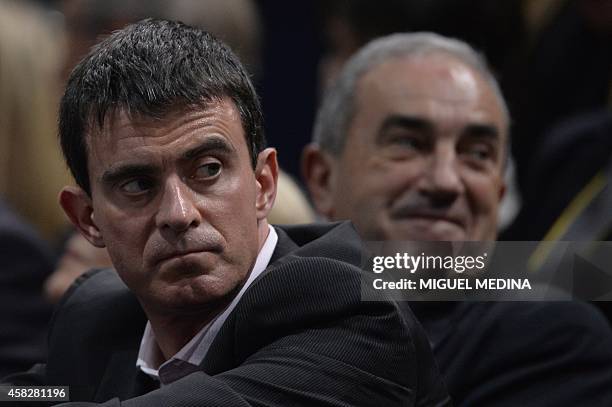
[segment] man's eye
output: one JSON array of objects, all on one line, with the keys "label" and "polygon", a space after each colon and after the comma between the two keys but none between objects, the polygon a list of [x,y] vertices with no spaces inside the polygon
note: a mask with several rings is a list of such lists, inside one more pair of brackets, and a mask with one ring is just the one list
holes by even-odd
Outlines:
[{"label": "man's eye", "polygon": [[396,145],[408,148],[419,149],[422,147],[422,141],[418,137],[412,136],[397,136],[391,138],[391,144]]},{"label": "man's eye", "polygon": [[489,147],[484,145],[473,145],[465,149],[464,153],[470,158],[482,161],[488,160],[493,158],[493,153]]},{"label": "man's eye", "polygon": [[121,185],[120,188],[124,193],[134,195],[140,194],[147,191],[151,189],[153,185],[151,181],[146,179],[135,179]]},{"label": "man's eye", "polygon": [[221,171],[221,163],[214,161],[216,162],[210,162],[199,166],[196,170],[195,178],[202,179],[209,179],[214,177],[218,175]]}]

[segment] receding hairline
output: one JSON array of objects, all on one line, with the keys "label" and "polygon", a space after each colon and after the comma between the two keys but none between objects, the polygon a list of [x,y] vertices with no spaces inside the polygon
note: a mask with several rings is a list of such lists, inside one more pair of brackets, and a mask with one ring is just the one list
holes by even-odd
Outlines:
[{"label": "receding hairline", "polygon": [[501,131],[509,141],[510,135],[510,114],[498,83],[490,69],[485,58],[468,44],[463,41],[426,32],[394,34],[373,40],[360,49],[345,65],[334,83],[327,91],[318,111],[313,134],[313,142],[329,153],[337,155],[343,150],[348,131],[353,123],[358,99],[357,91],[363,77],[383,63],[397,58],[410,60],[428,55],[444,55],[456,60],[478,75],[492,92],[502,112],[504,122]]},{"label": "receding hairline", "polygon": [[365,81],[384,66],[389,64],[402,63],[410,64],[427,63],[429,59],[434,59],[439,58],[452,60],[468,70],[471,75],[481,84],[492,97],[502,116],[502,127],[499,132],[506,138],[509,131],[510,119],[502,96],[482,72],[481,70],[468,63],[463,59],[452,53],[444,50],[432,49],[428,49],[420,52],[393,55],[380,61],[364,71],[357,77],[352,91],[353,95],[353,109],[352,116],[347,125],[345,137],[348,137],[348,133],[354,122],[360,106],[364,100],[362,93]]}]

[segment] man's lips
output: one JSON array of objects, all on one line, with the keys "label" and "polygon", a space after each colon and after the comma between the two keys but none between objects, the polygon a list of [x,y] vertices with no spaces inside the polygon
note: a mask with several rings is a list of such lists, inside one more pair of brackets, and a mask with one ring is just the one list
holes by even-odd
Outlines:
[{"label": "man's lips", "polygon": [[194,250],[192,251],[188,251],[176,252],[166,255],[168,256],[163,257],[158,260],[159,263],[177,258],[178,258],[191,254],[196,254],[205,252],[206,251]]},{"label": "man's lips", "polygon": [[221,248],[215,245],[210,246],[169,251],[163,252],[156,256],[155,255],[154,264],[159,264],[163,262],[193,254],[208,253],[221,253]]},{"label": "man's lips", "polygon": [[465,228],[466,223],[463,218],[455,215],[449,214],[434,210],[423,210],[401,209],[396,211],[392,212],[392,218],[398,220],[424,220],[432,222],[439,221],[443,221],[454,224],[462,228]]}]

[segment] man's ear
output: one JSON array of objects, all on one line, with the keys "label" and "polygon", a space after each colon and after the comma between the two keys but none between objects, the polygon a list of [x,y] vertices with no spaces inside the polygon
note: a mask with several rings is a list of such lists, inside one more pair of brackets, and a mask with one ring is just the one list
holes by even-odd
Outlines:
[{"label": "man's ear", "polygon": [[506,182],[502,180],[499,191],[499,201],[500,201],[505,197],[507,190],[507,186]]},{"label": "man's ear", "polygon": [[59,194],[59,202],[67,216],[73,224],[88,241],[93,245],[100,248],[105,247],[103,237],[98,227],[95,222],[93,208],[91,199],[87,193],[78,187],[70,186],[65,186]]},{"label": "man's ear", "polygon": [[262,219],[267,217],[274,204],[276,196],[277,189],[278,171],[277,154],[275,148],[267,148],[259,153],[255,173],[258,188],[256,200],[256,205],[257,219]]},{"label": "man's ear", "polygon": [[333,219],[334,206],[333,201],[333,164],[334,160],[329,153],[325,152],[316,143],[311,143],[305,147],[302,153],[302,174],[312,200],[318,212],[329,219]]}]

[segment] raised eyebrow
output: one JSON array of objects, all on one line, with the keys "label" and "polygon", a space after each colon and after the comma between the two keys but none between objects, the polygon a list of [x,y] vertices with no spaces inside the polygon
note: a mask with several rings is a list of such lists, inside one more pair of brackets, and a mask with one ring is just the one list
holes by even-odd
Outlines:
[{"label": "raised eyebrow", "polygon": [[210,137],[203,142],[197,146],[188,150],[181,155],[181,160],[190,160],[196,157],[214,152],[229,154],[235,151],[234,147],[223,138],[219,137]]},{"label": "raised eyebrow", "polygon": [[147,175],[148,176],[154,175],[160,172],[158,168],[152,165],[140,164],[123,164],[105,171],[102,176],[102,181],[104,184],[111,185],[117,182],[128,178]]}]

